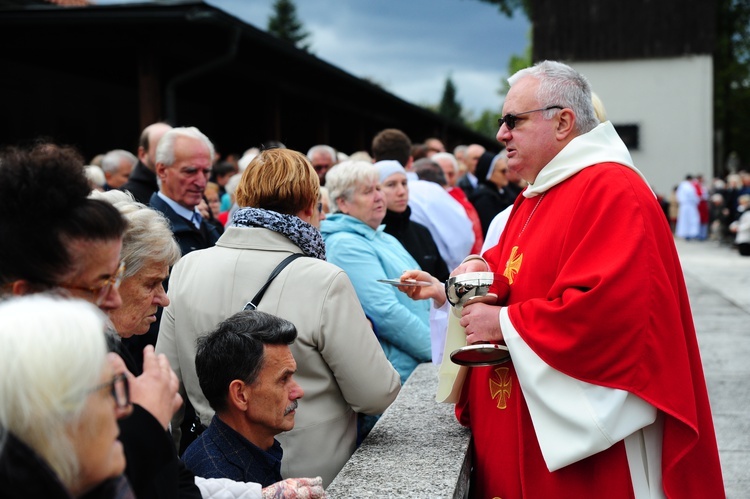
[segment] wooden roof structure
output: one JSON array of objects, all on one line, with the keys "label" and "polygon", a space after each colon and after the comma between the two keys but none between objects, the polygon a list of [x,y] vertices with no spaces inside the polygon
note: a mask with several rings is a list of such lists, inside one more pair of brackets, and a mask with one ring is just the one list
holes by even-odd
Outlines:
[{"label": "wooden roof structure", "polygon": [[716,0],[532,0],[533,42],[533,60],[592,61],[663,58],[699,54],[713,54],[716,29]]},{"label": "wooden roof structure", "polygon": [[76,7],[45,5],[18,6],[16,1],[0,1],[0,60],[4,76],[0,80],[0,143],[11,144],[45,136],[59,142],[75,145],[88,157],[115,148],[135,149],[141,129],[158,120],[181,126],[196,126],[215,142],[220,153],[237,153],[272,140],[304,152],[312,145],[325,143],[348,153],[369,149],[372,137],[383,128],[400,128],[417,143],[431,136],[441,138],[447,147],[476,142],[497,150],[497,142],[406,101],[365,80],[353,75],[201,1]]}]

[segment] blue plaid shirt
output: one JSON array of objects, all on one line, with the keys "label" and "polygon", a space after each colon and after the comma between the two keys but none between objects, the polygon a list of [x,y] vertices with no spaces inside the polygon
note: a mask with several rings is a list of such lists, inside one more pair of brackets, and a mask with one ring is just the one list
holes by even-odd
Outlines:
[{"label": "blue plaid shirt", "polygon": [[272,447],[266,452],[253,444],[225,423],[215,415],[207,429],[186,449],[182,457],[185,464],[196,476],[207,478],[227,478],[235,481],[259,483],[265,487],[282,480],[280,472],[283,451],[279,442],[275,439]]}]

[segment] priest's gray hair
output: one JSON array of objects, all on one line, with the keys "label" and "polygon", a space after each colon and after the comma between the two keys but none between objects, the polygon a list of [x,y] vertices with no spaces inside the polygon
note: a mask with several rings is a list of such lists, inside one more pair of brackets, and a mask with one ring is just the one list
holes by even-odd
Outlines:
[{"label": "priest's gray hair", "polygon": [[[596,116],[593,105],[590,85],[587,79],[568,65],[554,61],[542,61],[531,67],[520,70],[510,77],[508,81],[511,87],[522,78],[529,76],[536,78],[540,83],[537,90],[537,98],[541,107],[560,106],[572,109],[576,117],[575,129],[578,134],[588,133],[599,124],[599,120]],[[552,109],[542,113],[545,119],[550,119],[558,109]]]}]

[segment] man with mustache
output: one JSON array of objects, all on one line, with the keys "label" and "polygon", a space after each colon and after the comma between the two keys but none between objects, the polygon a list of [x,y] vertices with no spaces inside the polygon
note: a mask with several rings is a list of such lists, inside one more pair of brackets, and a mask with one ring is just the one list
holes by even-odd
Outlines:
[{"label": "man with mustache", "polygon": [[[260,311],[242,311],[221,322],[215,330],[199,339],[195,360],[197,374],[200,386],[215,414],[208,428],[188,447],[183,456],[186,466],[198,476],[209,478],[227,478],[235,481],[260,483],[264,488],[282,480],[281,473],[282,448],[275,436],[294,427],[294,418],[298,400],[304,393],[293,377],[298,367],[288,346],[297,338],[296,328],[291,322]],[[323,493],[320,478],[312,480]]]}]

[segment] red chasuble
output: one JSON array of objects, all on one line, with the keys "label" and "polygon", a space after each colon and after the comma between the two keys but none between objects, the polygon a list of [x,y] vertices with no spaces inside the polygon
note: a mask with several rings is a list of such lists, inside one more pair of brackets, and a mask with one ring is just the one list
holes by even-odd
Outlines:
[{"label": "red chasuble", "polygon": [[[668,498],[724,498],[723,484],[708,397],[684,279],[668,223],[650,188],[632,169],[610,162],[586,168],[537,197],[519,196],[499,244],[484,254],[494,272],[507,276],[511,288],[507,302],[509,318],[524,341],[547,365],[569,376],[593,384],[629,391],[656,407],[663,417],[662,468],[663,489]],[[623,441],[604,451],[553,472],[548,472],[512,362],[497,366],[470,369],[456,411],[459,422],[471,428],[474,440],[473,496],[483,498],[629,498],[634,496]]]}]

